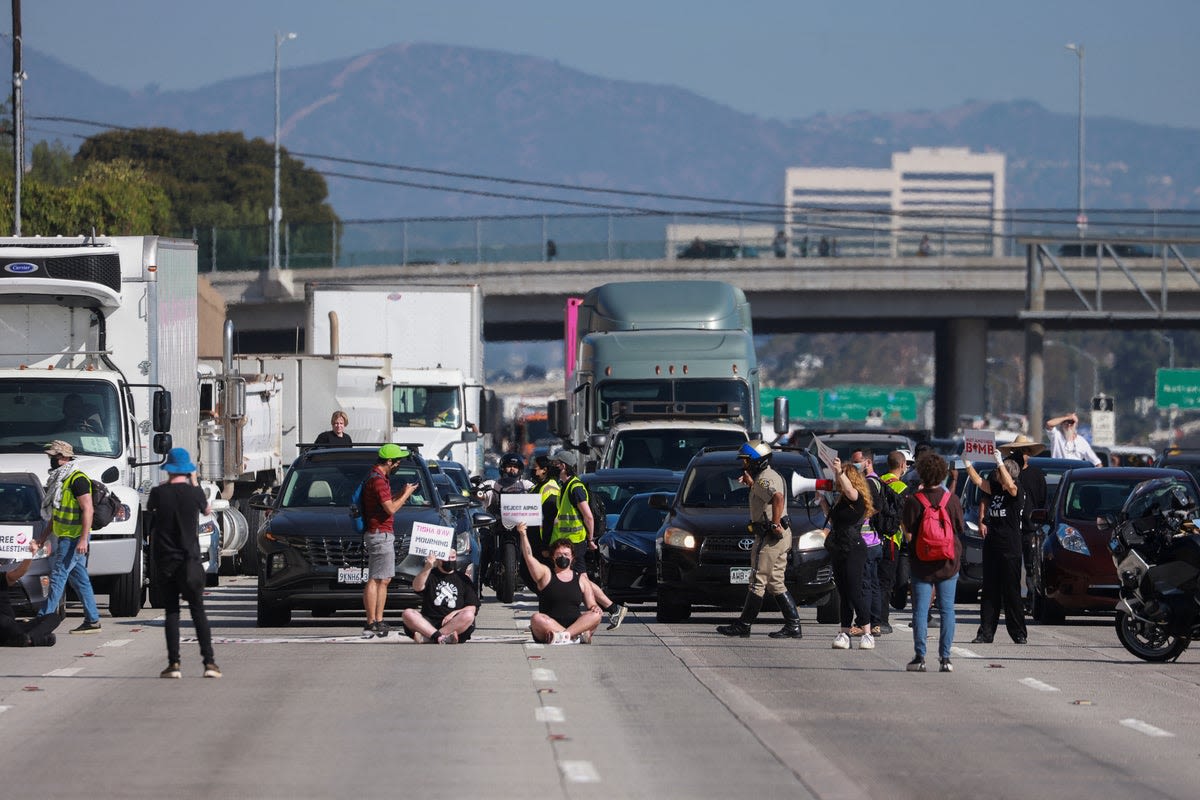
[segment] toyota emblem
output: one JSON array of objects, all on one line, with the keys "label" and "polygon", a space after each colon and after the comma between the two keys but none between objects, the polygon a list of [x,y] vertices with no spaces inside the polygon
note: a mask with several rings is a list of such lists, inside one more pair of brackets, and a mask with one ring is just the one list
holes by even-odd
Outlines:
[{"label": "toyota emblem", "polygon": [[738,545],[739,549],[744,551],[748,551],[752,550],[755,542],[756,541],[752,538],[747,537],[739,540]]}]

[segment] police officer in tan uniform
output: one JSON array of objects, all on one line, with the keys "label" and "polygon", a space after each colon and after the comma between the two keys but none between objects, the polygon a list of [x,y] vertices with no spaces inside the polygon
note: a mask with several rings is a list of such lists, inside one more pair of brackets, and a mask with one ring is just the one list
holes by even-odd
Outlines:
[{"label": "police officer in tan uniform", "polygon": [[743,445],[738,452],[744,470],[739,482],[749,487],[750,527],[755,536],[755,543],[751,553],[752,573],[748,592],[740,618],[731,624],[717,627],[717,631],[725,636],[750,637],[752,624],[758,616],[766,592],[772,593],[784,617],[784,626],[768,635],[772,638],[802,638],[802,633],[797,608],[784,583],[785,570],[792,539],[787,512],[786,486],[783,477],[770,466],[772,454],[771,446],[761,443]]}]

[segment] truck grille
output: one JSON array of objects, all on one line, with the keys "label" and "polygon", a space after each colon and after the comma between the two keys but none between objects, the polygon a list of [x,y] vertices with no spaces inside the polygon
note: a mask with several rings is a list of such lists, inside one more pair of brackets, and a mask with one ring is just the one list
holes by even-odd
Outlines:
[{"label": "truck grille", "polygon": [[55,279],[98,283],[118,292],[121,290],[121,272],[119,256],[114,253],[110,254],[82,255],[48,258],[45,262],[46,275]]}]

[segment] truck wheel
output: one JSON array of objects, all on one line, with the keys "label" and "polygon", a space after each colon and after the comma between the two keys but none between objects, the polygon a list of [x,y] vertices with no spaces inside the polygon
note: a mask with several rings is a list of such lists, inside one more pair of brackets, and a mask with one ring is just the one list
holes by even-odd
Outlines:
[{"label": "truck wheel", "polygon": [[840,596],[838,590],[834,587],[817,606],[817,622],[821,624],[838,624],[840,615]]},{"label": "truck wheel", "polygon": [[141,533],[141,525],[139,520],[137,531],[134,562],[130,572],[116,577],[111,583],[109,610],[112,617],[132,617],[137,615],[142,607],[143,597],[143,571]]},{"label": "truck wheel", "polygon": [[503,603],[512,603],[514,598],[517,578],[517,563],[516,548],[513,543],[509,542],[502,545],[497,565],[496,588],[497,598]]},{"label": "truck wheel", "polygon": [[288,626],[291,621],[292,611],[289,606],[273,604],[265,601],[260,594],[257,603],[257,627],[281,627]]},{"label": "truck wheel", "polygon": [[246,515],[249,528],[248,542],[239,550],[238,557],[241,575],[254,576],[258,574],[258,562],[257,531],[262,519],[262,512],[257,509],[246,508]]}]

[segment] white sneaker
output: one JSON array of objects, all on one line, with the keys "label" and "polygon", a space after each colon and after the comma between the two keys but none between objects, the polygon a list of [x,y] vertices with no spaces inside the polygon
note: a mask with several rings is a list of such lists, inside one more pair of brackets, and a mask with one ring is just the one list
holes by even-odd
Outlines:
[{"label": "white sneaker", "polygon": [[569,645],[578,643],[578,640],[571,637],[566,630],[556,632],[550,644],[553,645]]},{"label": "white sneaker", "polygon": [[850,649],[851,644],[849,635],[844,632],[839,632],[833,641],[832,646],[833,649],[841,649],[845,650]]},{"label": "white sneaker", "polygon": [[869,633],[865,633],[860,640],[859,649],[875,649],[875,640],[873,635]]}]

